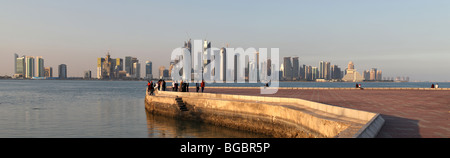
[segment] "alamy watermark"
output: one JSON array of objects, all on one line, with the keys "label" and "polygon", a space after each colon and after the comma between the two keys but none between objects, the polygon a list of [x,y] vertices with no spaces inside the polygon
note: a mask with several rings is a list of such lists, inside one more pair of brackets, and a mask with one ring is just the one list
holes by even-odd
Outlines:
[{"label": "alamy watermark", "polygon": [[[273,94],[278,91],[279,83],[279,48],[272,48],[269,50],[266,48],[259,48],[258,50],[254,48],[248,48],[244,50],[243,48],[213,48],[215,47],[206,48],[202,44],[202,40],[194,40],[194,44],[190,51],[188,48],[177,48],[172,51],[171,59],[174,63],[171,73],[172,80],[175,82],[188,81],[201,82],[202,80],[207,83],[245,83],[247,78],[248,83],[264,83],[265,86],[261,87],[261,94]],[[246,75],[246,66],[248,71],[248,75]]]}]

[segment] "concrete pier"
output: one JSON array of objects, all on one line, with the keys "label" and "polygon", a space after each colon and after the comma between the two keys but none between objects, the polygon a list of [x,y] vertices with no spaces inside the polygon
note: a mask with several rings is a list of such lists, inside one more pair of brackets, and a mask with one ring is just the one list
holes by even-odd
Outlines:
[{"label": "concrete pier", "polygon": [[[376,136],[384,123],[384,119],[377,113],[369,112],[319,103],[296,98],[274,97],[268,97],[243,95],[185,92],[159,92],[154,96],[146,95],[145,104],[146,110],[151,113],[173,117],[180,119],[185,119],[204,122],[216,125],[259,133],[267,135],[271,137],[292,138],[314,138],[318,137],[333,138],[357,138],[364,137],[371,138]],[[180,99],[186,106],[187,110],[180,110]]]},{"label": "concrete pier", "polygon": [[449,122],[450,114],[450,88],[365,88],[362,90],[355,88],[280,88],[276,94],[266,95],[261,95],[258,87],[206,87],[205,92],[219,94],[247,95],[254,96],[277,97],[295,98],[342,107],[378,113],[385,119],[385,123],[383,127],[379,132],[377,138],[450,138],[450,126]]}]

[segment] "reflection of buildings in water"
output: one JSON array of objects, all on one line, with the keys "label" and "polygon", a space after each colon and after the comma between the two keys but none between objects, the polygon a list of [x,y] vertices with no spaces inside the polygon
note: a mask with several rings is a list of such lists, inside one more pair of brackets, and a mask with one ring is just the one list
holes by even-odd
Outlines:
[{"label": "reflection of buildings in water", "polygon": [[164,116],[156,115],[149,113],[146,109],[147,120],[148,136],[154,138],[267,138],[268,136],[253,133],[249,132],[236,130],[228,128],[217,126],[199,122],[185,120],[181,120],[174,118]]}]

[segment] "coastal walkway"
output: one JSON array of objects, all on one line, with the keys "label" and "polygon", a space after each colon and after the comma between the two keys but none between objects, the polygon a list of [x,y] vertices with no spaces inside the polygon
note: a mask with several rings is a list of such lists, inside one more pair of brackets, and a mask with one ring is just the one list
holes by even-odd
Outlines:
[{"label": "coastal walkway", "polygon": [[[377,138],[450,138],[450,89],[446,88],[437,89],[425,88],[366,88],[362,90],[354,88],[280,88],[277,93],[269,95],[261,95],[259,87],[206,87],[204,93],[226,94],[255,96],[278,97],[297,98],[336,106],[372,112],[381,114],[385,121],[384,125],[379,132]],[[196,89],[190,88],[191,93]]]},{"label": "coastal walkway", "polygon": [[375,137],[384,124],[384,120],[379,114],[365,111],[319,103],[296,98],[276,97],[265,97],[245,95],[206,93],[158,91],[155,95],[146,95],[145,106],[147,112],[158,115],[163,115],[185,120],[191,120],[258,133],[277,138],[371,138]]}]

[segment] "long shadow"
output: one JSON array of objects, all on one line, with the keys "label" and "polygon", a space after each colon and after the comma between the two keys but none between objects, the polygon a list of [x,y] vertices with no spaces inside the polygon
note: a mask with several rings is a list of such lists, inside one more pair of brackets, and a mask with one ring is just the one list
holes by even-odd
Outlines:
[{"label": "long shadow", "polygon": [[380,115],[385,119],[385,123],[379,132],[377,136],[377,138],[419,138],[423,137],[420,134],[419,130],[418,120],[414,120],[395,116],[382,114]]}]

